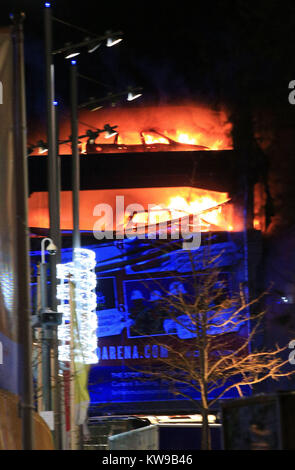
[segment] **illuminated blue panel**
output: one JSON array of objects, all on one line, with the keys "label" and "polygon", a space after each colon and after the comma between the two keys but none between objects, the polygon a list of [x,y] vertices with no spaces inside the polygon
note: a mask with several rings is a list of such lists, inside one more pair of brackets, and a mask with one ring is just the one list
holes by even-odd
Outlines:
[{"label": "illuminated blue panel", "polygon": [[[121,413],[120,403],[129,403],[158,402],[177,399],[166,383],[157,380],[141,381],[142,372],[135,371],[136,366],[142,367],[146,359],[156,360],[160,357],[165,357],[167,350],[158,346],[156,338],[161,334],[163,343],[166,336],[172,333],[184,341],[190,341],[192,337],[185,327],[186,318],[183,318],[184,328],[179,323],[174,325],[172,320],[161,316],[156,304],[166,290],[172,293],[180,273],[184,280],[183,289],[190,296],[190,262],[187,252],[175,249],[164,255],[154,243],[136,240],[108,241],[87,247],[95,251],[98,269],[97,276],[98,353],[99,363],[91,368],[89,379],[89,388],[91,405],[108,404],[118,405],[117,412]],[[211,249],[212,256],[222,255],[219,260],[219,265],[231,291],[235,290],[239,282],[244,282],[244,265],[243,242],[241,234],[212,234]],[[196,268],[202,270],[203,247],[193,253]],[[72,261],[72,249],[67,249],[62,251],[62,262]],[[233,398],[238,395],[233,389],[225,398]],[[197,392],[190,391],[193,397],[198,398]],[[176,272],[176,278],[172,276],[170,272]],[[184,398],[176,397],[180,402]],[[35,252],[34,256],[41,256]]]},{"label": "illuminated blue panel", "polygon": [[[166,383],[158,379],[145,381],[143,379],[143,373],[134,371],[123,364],[120,366],[109,367],[97,366],[92,367],[89,376],[89,390],[91,405],[95,405],[104,404],[108,405],[135,402],[139,404],[145,402],[151,402],[172,401],[179,400],[179,402],[186,400],[181,396],[177,396],[170,391]],[[194,390],[181,387],[181,390],[190,394],[193,399],[200,399],[200,395]],[[224,395],[224,399],[236,398],[239,396],[237,391],[234,389]],[[244,394],[248,395],[251,390],[244,390]],[[214,398],[217,394],[217,390],[210,398]],[[118,411],[120,414],[123,410],[118,407]],[[107,406],[101,410],[107,410]]]}]

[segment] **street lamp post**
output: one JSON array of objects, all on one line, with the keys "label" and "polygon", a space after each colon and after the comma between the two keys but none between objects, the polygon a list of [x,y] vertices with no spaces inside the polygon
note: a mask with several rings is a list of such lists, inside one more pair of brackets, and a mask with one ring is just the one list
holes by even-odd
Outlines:
[{"label": "street lamp post", "polygon": [[27,129],[26,124],[25,76],[24,59],[24,44],[23,29],[24,13],[10,16],[14,24],[12,33],[14,49],[13,88],[14,145],[15,173],[15,186],[16,236],[15,240],[16,258],[16,282],[14,286],[17,298],[16,308],[19,349],[19,362],[22,366],[19,371],[19,377],[21,385],[20,407],[22,432],[22,450],[34,450],[34,414],[32,364],[32,337],[31,322],[30,289],[29,246],[28,215],[28,169],[26,155],[26,133]]},{"label": "street lamp post", "polygon": [[73,253],[75,248],[80,248],[81,242],[80,238],[79,217],[79,202],[80,180],[80,159],[78,137],[78,97],[77,74],[77,64],[76,60],[72,60],[70,73],[71,83],[71,128],[72,150],[72,187],[73,221],[73,232],[72,239]]},{"label": "street lamp post", "polygon": [[[47,111],[47,128],[48,166],[48,179],[49,201],[50,233],[52,238],[57,241],[60,234],[59,213],[57,187],[57,150],[56,127],[55,102],[54,71],[54,65],[52,59],[52,21],[50,4],[46,2],[44,11],[45,33],[45,51],[46,73],[46,89]],[[52,292],[55,292],[53,284],[52,285]],[[53,277],[54,272],[51,277]]]},{"label": "street lamp post", "polygon": [[[48,157],[48,193],[49,207],[50,229],[50,236],[57,242],[59,257],[61,250],[59,191],[59,182],[57,154],[56,121],[55,98],[54,71],[54,66],[52,58],[52,20],[51,5],[47,2],[44,9],[45,43],[46,92],[47,112],[47,135]],[[62,449],[61,411],[61,398],[59,376],[58,347],[57,334],[57,327],[52,327],[52,342],[54,354],[54,364],[55,396],[54,404],[55,412],[55,442],[58,449]],[[50,279],[51,285],[51,307],[54,312],[57,308],[56,293],[56,257],[51,257]]]}]

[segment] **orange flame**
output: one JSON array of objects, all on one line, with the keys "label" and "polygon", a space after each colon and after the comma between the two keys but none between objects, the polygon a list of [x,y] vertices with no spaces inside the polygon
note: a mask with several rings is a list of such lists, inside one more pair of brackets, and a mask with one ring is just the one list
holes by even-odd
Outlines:
[{"label": "orange flame", "polygon": [[218,192],[192,188],[188,191],[179,189],[177,195],[168,198],[167,203],[154,206],[148,211],[137,213],[132,217],[132,221],[139,226],[144,225],[162,223],[171,220],[178,220],[185,216],[194,214],[199,216],[201,231],[223,231],[233,231],[235,225],[237,230],[239,230],[239,225],[238,216],[234,221],[233,207],[227,193]]},{"label": "orange flame", "polygon": [[[113,217],[107,222],[108,230],[115,230],[117,225],[120,227],[126,225],[131,215],[127,212],[122,214],[122,221],[116,213],[116,196],[124,196],[125,208],[131,204],[140,204],[144,211],[133,214],[132,223],[142,225],[155,224],[171,220],[177,220],[186,215],[198,214],[202,231],[241,231],[243,224],[242,215],[229,199],[228,193],[189,187],[164,187],[160,188],[135,188],[100,190],[84,190],[80,192],[80,230],[92,231],[97,218],[93,214],[93,208],[100,203],[108,204],[112,209]],[[34,192],[29,199],[29,227],[44,228],[49,227],[48,196],[46,192]],[[72,216],[72,191],[61,191],[61,230],[72,230],[73,225]]]},{"label": "orange flame", "polygon": [[[105,133],[100,134],[95,143],[102,146],[96,150],[102,153],[111,151],[114,153],[124,151],[132,151],[132,144],[143,148],[143,141],[146,145],[157,144],[162,144],[158,147],[147,148],[151,151],[162,150],[164,145],[164,150],[194,150],[193,146],[201,146],[211,150],[223,150],[232,148],[231,129],[232,127],[224,110],[217,112],[203,106],[189,104],[178,106],[154,106],[103,108],[94,112],[82,111],[79,116],[79,135],[84,135],[88,129],[103,129],[105,124],[116,125],[119,134],[117,138],[117,146],[114,146],[114,139],[105,139]],[[59,130],[60,140],[67,140],[71,133],[70,120],[62,122]],[[40,140],[45,140],[45,130],[30,133],[28,141],[32,144]],[[60,145],[60,154],[71,154],[71,143]],[[85,154],[87,137],[81,143],[81,152]],[[170,139],[179,145],[173,148]],[[130,146],[125,149],[118,148],[123,145]],[[38,154],[37,148],[33,154]],[[137,147],[136,151],[140,151]]]}]

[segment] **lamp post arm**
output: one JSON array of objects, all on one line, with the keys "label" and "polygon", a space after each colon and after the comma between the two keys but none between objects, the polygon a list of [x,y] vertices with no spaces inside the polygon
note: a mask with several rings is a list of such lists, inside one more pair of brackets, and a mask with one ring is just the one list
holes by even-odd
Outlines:
[{"label": "lamp post arm", "polygon": [[51,238],[47,238],[49,237],[42,239],[41,244],[41,261],[43,265],[45,262],[45,244],[47,240],[49,243],[53,243],[52,242]]}]

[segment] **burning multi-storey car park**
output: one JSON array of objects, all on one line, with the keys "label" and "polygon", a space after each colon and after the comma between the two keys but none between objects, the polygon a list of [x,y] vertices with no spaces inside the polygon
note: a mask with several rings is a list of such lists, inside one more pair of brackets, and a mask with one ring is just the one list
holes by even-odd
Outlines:
[{"label": "burning multi-storey car park", "polygon": [[[159,139],[164,139],[170,127],[170,136],[180,136],[177,147],[160,141],[154,149],[135,141],[141,128],[151,119],[147,110],[111,110],[112,120],[106,111],[103,119],[118,125],[119,136],[116,144],[110,144],[111,152],[103,146],[93,153],[82,153],[80,159],[81,176],[80,187],[80,225],[83,246],[89,246],[95,251],[98,262],[96,269],[98,284],[97,290],[98,308],[98,364],[92,366],[89,381],[91,399],[90,414],[102,413],[105,405],[109,412],[119,413],[123,402],[125,413],[166,413],[172,406],[175,413],[187,413],[190,408],[189,402],[175,398],[168,387],[156,382],[141,382],[139,371],[134,388],[134,368],[147,360],[156,362],[166,350],[156,345],[159,334],[164,342],[172,334],[184,341],[191,341],[182,327],[164,319],[155,322],[156,297],[173,290],[180,276],[185,278],[182,288],[188,289],[191,274],[188,253],[171,235],[168,225],[185,216],[198,215],[198,229],[201,234],[201,243],[192,253],[200,272],[206,271],[201,262],[209,245],[212,257],[219,257],[219,267],[231,293],[242,285],[256,287],[251,294],[256,295],[258,268],[261,252],[261,233],[259,227],[263,226],[263,212],[260,206],[259,218],[255,217],[249,194],[254,194],[254,186],[262,183],[253,180],[251,187],[245,184],[240,171],[240,156],[232,147],[230,132],[231,127],[225,115],[204,109],[178,108],[181,123],[177,123],[176,107],[153,110],[156,125],[163,118]],[[35,242],[34,238],[46,234],[49,226],[45,173],[46,159],[44,155],[29,156],[30,176],[29,223],[33,235],[32,246]],[[62,262],[71,260],[72,203],[71,184],[71,155],[61,155],[61,182],[60,209],[63,241]],[[110,209],[109,214],[96,212],[95,208],[101,204]],[[199,123],[196,129],[203,132],[192,131],[191,118]],[[239,345],[239,334],[246,334],[237,330],[233,338]],[[161,224],[168,228],[165,236],[161,238]],[[138,209],[131,213],[125,209],[136,204]],[[84,123],[95,118],[87,116],[80,118]],[[118,141],[121,135],[126,137],[127,144]],[[87,148],[94,148],[101,143],[92,142]],[[95,127],[103,127],[102,122],[95,120]],[[103,215],[103,221],[97,229],[97,223]],[[140,151],[130,152],[131,148],[138,150],[140,145]],[[33,247],[32,262],[35,258]]]}]

